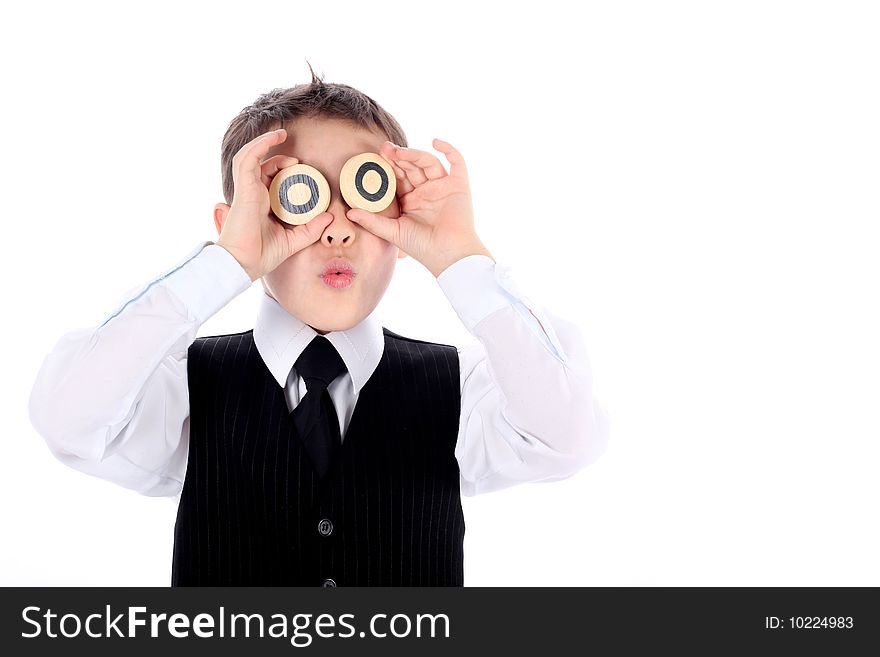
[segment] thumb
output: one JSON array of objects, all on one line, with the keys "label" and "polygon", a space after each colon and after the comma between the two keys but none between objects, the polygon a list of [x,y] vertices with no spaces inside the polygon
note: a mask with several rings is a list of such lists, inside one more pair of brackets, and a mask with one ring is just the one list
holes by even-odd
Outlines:
[{"label": "thumb", "polygon": [[283,235],[287,236],[288,244],[288,256],[302,250],[321,239],[324,231],[331,222],[333,218],[331,214],[327,213],[322,213],[305,224],[293,226],[286,228],[282,227],[278,221],[278,227]]},{"label": "thumb", "polygon": [[348,211],[346,215],[348,219],[360,225],[371,233],[399,247],[399,221],[380,214],[376,214],[360,209],[355,208]]}]

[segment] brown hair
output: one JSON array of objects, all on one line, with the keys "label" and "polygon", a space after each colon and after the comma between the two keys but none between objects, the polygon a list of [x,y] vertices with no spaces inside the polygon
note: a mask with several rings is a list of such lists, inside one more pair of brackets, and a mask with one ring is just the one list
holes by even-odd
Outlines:
[{"label": "brown hair", "polygon": [[234,197],[234,184],[232,174],[232,159],[241,147],[276,124],[300,117],[315,117],[343,119],[368,130],[378,130],[384,133],[390,141],[401,146],[408,146],[406,136],[397,121],[371,98],[348,85],[322,82],[307,61],[312,78],[310,83],[296,85],[290,88],[277,88],[259,96],[253,104],[244,108],[230,123],[223,138],[221,149],[221,170],[223,193],[226,203],[231,205]]}]

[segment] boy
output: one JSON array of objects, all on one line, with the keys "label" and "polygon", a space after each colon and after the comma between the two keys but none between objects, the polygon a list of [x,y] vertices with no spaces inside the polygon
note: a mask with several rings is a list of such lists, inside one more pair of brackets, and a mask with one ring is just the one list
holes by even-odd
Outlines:
[{"label": "boy", "polygon": [[[312,83],[265,94],[229,124],[221,154],[225,202],[214,207],[217,242],[204,242],[175,267],[142,288],[96,328],[74,331],[61,339],[40,370],[30,400],[31,420],[59,461],[151,496],[180,496],[174,535],[172,585],[462,586],[464,522],[459,494],[474,495],[529,481],[548,481],[571,476],[603,452],[607,433],[592,394],[589,362],[578,330],[522,297],[475,233],[465,160],[448,142],[433,142],[452,164],[449,174],[434,154],[409,148],[399,124],[370,98],[346,85],[326,84],[312,73]],[[478,344],[466,349],[403,337],[381,326],[373,312],[391,280],[396,259],[409,255],[429,269]],[[285,225],[271,212],[268,189],[276,173],[301,161],[323,172],[331,188],[329,208],[304,225]],[[393,203],[377,215],[348,207],[339,190],[340,169],[350,156],[376,152],[392,164],[398,188]],[[265,291],[254,328],[243,333],[195,338],[200,325],[259,278]]]}]

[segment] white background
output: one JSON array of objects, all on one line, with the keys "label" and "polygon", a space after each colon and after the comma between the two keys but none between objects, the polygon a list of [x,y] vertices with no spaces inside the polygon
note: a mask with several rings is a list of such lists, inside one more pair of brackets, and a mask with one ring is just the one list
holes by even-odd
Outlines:
[{"label": "white background", "polygon": [[[0,583],[8,585],[169,585],[175,505],[167,499],[147,498],[60,465],[28,422],[27,399],[39,365],[63,332],[100,323],[123,293],[171,267],[202,240],[216,238],[211,209],[221,198],[219,146],[229,121],[262,92],[309,81],[307,58],[326,81],[350,84],[371,96],[399,120],[415,148],[430,151],[435,136],[460,148],[469,166],[479,236],[530,297],[581,326],[592,360],[596,393],[613,421],[610,447],[601,460],[562,483],[529,484],[463,500],[466,516],[465,585],[879,585],[880,349],[878,237],[880,153],[880,20],[869,2],[382,2],[143,3],[5,3],[0,20],[2,62],[3,341]],[[472,340],[428,271],[410,258],[403,260],[380,307],[384,325],[404,335],[462,345]],[[202,326],[200,336],[251,329],[261,288],[257,283]]]}]

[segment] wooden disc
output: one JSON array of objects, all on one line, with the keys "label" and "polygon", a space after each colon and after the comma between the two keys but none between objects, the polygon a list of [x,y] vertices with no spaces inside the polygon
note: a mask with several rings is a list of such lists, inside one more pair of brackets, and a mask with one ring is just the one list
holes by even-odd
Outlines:
[{"label": "wooden disc", "polygon": [[330,202],[330,188],[324,176],[316,168],[300,163],[280,170],[274,177],[269,188],[271,208],[277,217],[287,223],[296,225],[305,224],[316,216],[326,211]]},{"label": "wooden disc", "polygon": [[382,157],[376,153],[368,152],[351,157],[344,165],[340,174],[340,190],[343,197],[350,207],[358,208],[375,213],[381,212],[392,203],[396,195],[396,179],[394,171],[390,164]]}]

